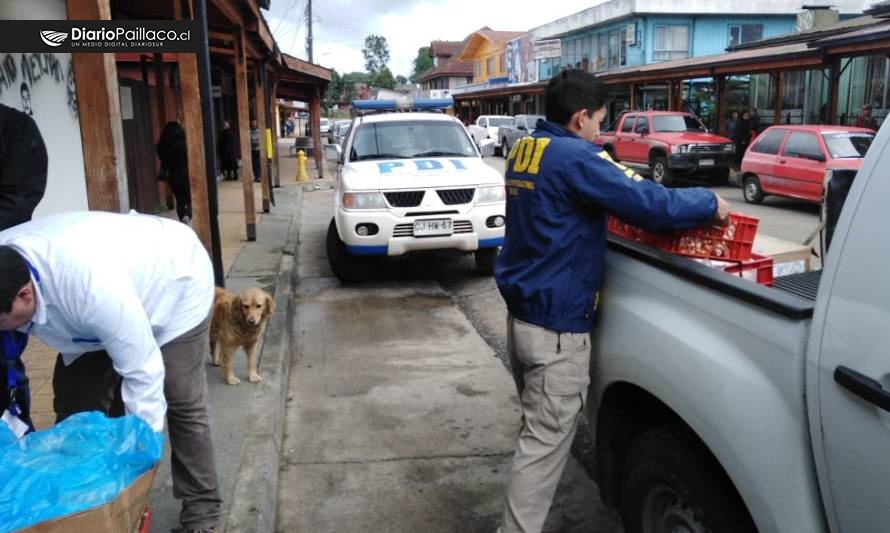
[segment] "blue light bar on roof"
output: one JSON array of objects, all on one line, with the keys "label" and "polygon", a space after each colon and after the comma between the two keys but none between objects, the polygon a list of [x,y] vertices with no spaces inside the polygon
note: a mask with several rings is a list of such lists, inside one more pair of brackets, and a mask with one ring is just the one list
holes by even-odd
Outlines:
[{"label": "blue light bar on roof", "polygon": [[372,111],[398,110],[417,109],[444,109],[453,107],[453,100],[451,97],[438,99],[428,98],[415,98],[405,97],[407,98],[375,100],[357,100],[353,101],[353,106],[355,110]]}]

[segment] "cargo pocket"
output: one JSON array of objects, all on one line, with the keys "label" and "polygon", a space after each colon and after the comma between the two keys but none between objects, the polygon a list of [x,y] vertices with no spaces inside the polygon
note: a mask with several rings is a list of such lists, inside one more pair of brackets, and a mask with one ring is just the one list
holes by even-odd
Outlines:
[{"label": "cargo pocket", "polygon": [[571,430],[585,403],[587,390],[589,383],[589,377],[585,374],[567,376],[555,374],[546,374],[544,378],[545,406],[545,420],[551,431],[563,434]]}]

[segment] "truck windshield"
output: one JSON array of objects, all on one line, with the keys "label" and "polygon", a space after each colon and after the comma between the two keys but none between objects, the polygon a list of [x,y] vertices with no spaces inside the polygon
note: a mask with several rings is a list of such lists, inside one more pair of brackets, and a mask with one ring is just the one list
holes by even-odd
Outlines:
[{"label": "truck windshield", "polygon": [[510,125],[512,123],[512,119],[509,117],[490,117],[489,120],[489,127],[497,127]]},{"label": "truck windshield", "polygon": [[527,122],[529,130],[534,130],[537,126],[537,122],[540,120],[547,120],[543,115],[529,115],[527,118]]},{"label": "truck windshield", "polygon": [[477,155],[473,144],[458,124],[448,121],[414,121],[365,123],[357,127],[350,153],[350,161],[355,161],[375,159],[429,157],[472,157]]},{"label": "truck windshield", "polygon": [[653,117],[654,131],[659,132],[704,132],[706,131],[698,120],[694,117],[690,115],[656,115]]},{"label": "truck windshield", "polygon": [[836,133],[826,133],[822,135],[832,158],[863,158],[866,154],[871,144],[874,137],[872,134],[860,132],[840,132]]}]

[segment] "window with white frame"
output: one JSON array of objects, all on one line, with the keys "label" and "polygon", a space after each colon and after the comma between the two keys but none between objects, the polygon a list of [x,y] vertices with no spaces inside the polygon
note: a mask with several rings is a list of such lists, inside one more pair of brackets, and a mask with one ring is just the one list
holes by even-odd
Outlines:
[{"label": "window with white frame", "polygon": [[750,42],[761,40],[763,37],[763,24],[739,24],[737,25],[729,25],[728,46],[734,46]]},{"label": "window with white frame", "polygon": [[490,75],[494,74],[496,72],[495,57],[490,57],[488,58],[487,59],[487,74]]},{"label": "window with white frame", "polygon": [[686,25],[656,25],[654,29],[655,33],[653,53],[653,61],[664,61],[687,58],[689,55],[689,27]]}]

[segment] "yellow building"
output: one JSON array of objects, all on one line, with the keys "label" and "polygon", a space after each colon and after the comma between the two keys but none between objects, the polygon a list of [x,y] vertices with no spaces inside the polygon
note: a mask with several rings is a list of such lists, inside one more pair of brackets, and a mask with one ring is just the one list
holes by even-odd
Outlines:
[{"label": "yellow building", "polygon": [[527,32],[494,31],[486,26],[474,32],[466,41],[466,45],[457,59],[473,62],[473,83],[479,83],[507,77],[507,68],[506,53],[508,41],[524,36]]}]

